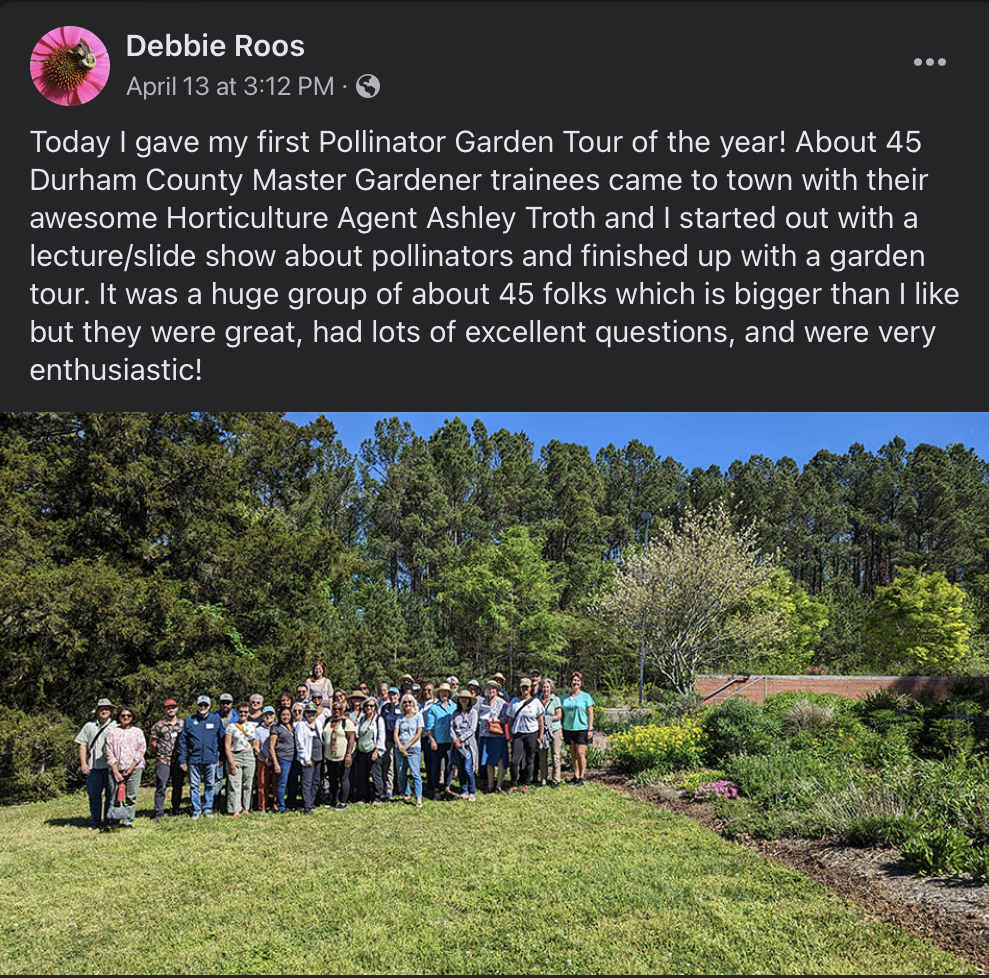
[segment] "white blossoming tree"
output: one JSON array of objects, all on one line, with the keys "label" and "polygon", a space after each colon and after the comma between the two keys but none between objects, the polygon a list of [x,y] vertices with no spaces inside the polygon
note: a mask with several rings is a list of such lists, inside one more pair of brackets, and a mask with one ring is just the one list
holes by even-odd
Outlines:
[{"label": "white blossoming tree", "polygon": [[752,601],[756,591],[769,585],[775,567],[772,557],[759,552],[753,528],[734,530],[723,505],[701,514],[687,512],[677,526],[664,521],[650,540],[648,552],[626,555],[618,567],[613,588],[600,602],[600,610],[638,650],[642,642],[646,659],[679,694],[691,693],[697,672],[716,668],[722,659],[744,646],[751,653],[767,648],[781,633],[783,614],[778,603]]}]

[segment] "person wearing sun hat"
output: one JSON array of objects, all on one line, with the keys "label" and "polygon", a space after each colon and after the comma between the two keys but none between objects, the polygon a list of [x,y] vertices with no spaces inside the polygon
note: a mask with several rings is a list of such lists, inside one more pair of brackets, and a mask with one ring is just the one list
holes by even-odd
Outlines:
[{"label": "person wearing sun hat", "polygon": [[348,698],[348,702],[349,710],[348,715],[356,727],[362,717],[362,709],[364,701],[367,697],[367,694],[359,689],[354,689]]},{"label": "person wearing sun hat", "polygon": [[475,737],[477,728],[477,714],[474,709],[478,697],[468,689],[457,692],[457,710],[450,719],[451,751],[453,763],[448,766],[445,790],[447,794],[453,794],[451,787],[453,766],[457,767],[462,796],[472,803],[475,799],[475,782],[473,756],[471,744]]},{"label": "person wearing sun hat", "polygon": [[113,705],[110,699],[101,697],[96,706],[95,719],[86,723],[75,738],[75,743],[79,745],[79,753],[81,770],[86,779],[86,785],[90,806],[90,816],[89,829],[98,830],[105,821],[106,813],[110,806],[112,794],[109,763],[106,758],[106,737],[118,724],[112,719]]},{"label": "person wearing sun hat", "polygon": [[431,781],[434,800],[440,800],[442,787],[448,782],[441,775],[441,767],[445,760],[447,768],[445,775],[449,774],[449,754],[451,746],[450,721],[457,708],[450,700],[452,690],[449,683],[443,682],[436,690],[437,701],[433,703],[425,718],[425,728],[431,750],[430,759]]}]

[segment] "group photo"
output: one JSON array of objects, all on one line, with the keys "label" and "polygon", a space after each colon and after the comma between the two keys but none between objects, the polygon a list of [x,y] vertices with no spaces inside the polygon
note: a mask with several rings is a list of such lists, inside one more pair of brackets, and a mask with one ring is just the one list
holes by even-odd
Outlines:
[{"label": "group photo", "polygon": [[526,794],[534,787],[558,788],[563,782],[563,751],[566,744],[570,785],[585,786],[586,746],[593,742],[594,703],[577,671],[561,700],[554,682],[536,671],[519,679],[513,696],[500,672],[483,683],[471,679],[461,690],[458,678],[418,683],[407,673],[394,685],[382,680],[373,694],[365,682],[351,692],[334,688],[319,660],[304,683],[279,694],[273,706],[258,692],[236,703],[231,693],[220,694],[217,705],[205,694],[198,696],[194,713],[183,718],[174,697],[162,701],[163,716],[145,733],[132,710],[100,698],[94,716],[75,737],[90,804],[89,829],[134,828],[140,783],[155,781],[153,820],[159,822],[166,816],[166,792],[170,791],[169,816],[184,813],[183,786],[188,779],[190,818],[297,812],[310,816],[321,808],[342,813],[350,805],[403,801],[421,809],[424,799],[477,801],[477,794]]},{"label": "group photo", "polygon": [[0,970],[5,973],[304,974],[976,973],[988,969],[989,841],[989,431],[984,414],[479,413],[394,415],[245,412],[25,412],[0,414],[0,698],[0,852],[11,884],[0,893]]}]

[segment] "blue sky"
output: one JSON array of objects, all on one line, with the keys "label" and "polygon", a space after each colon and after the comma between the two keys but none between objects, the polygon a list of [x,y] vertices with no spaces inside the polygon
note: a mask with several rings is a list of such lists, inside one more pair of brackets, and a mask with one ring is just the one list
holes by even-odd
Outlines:
[{"label": "blue sky", "polygon": [[[382,411],[373,413],[325,411],[346,447],[355,454],[363,440],[372,437],[375,421],[395,415],[410,423],[417,434],[428,437],[447,419],[458,416],[470,426],[475,418],[481,418],[490,433],[501,428],[525,432],[535,442],[536,452],[552,439],[586,445],[593,455],[610,442],[620,447],[635,438],[652,447],[661,457],[671,456],[688,469],[716,464],[724,471],[734,460],[761,454],[774,459],[790,456],[802,467],[821,448],[842,454],[856,441],[873,453],[898,434],[910,449],[923,442],[943,447],[959,441],[983,459],[989,458],[989,412],[927,412],[853,413],[806,412],[752,413],[513,412],[479,411],[425,412]],[[315,413],[289,412],[288,417],[300,425],[316,417]]]}]

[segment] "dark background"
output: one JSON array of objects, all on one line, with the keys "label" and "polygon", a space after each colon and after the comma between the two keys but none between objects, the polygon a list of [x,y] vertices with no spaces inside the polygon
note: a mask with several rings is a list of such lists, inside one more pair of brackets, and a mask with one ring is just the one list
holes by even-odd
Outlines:
[{"label": "dark background", "polygon": [[[384,403],[439,411],[469,399],[481,409],[973,409],[984,404],[985,121],[984,78],[986,5],[965,3],[453,4],[12,3],[0,10],[9,53],[4,62],[5,353],[0,370],[4,409],[376,409]],[[210,247],[400,247],[409,240],[433,247],[512,248],[516,265],[473,270],[206,269],[89,270],[29,268],[29,246],[127,248],[129,231],[31,231],[31,210],[158,210],[159,229],[134,233],[133,241],[195,248],[200,256]],[[847,167],[861,177],[859,193],[696,193],[689,188],[677,193],[252,193],[253,167],[349,173],[367,165],[379,171],[591,173],[708,171],[793,172]],[[798,325],[794,345],[641,344],[616,348],[506,345],[312,345],[307,339],[313,317],[325,324],[415,323],[424,337],[433,324],[568,323],[645,325],[671,320],[698,325]],[[101,279],[122,285],[225,286],[362,285],[370,290],[402,279],[407,299],[401,308],[322,309],[174,307],[31,307],[28,285],[88,285],[93,296]],[[418,231],[168,231],[162,215],[181,204],[204,211],[231,204],[238,210],[398,210],[416,206],[423,224],[432,206],[516,210],[514,230]],[[298,154],[261,158],[253,139],[241,160],[224,160],[206,152],[143,160],[116,152],[120,130],[144,134],[255,134],[264,127],[317,140],[319,130],[447,134],[442,154]],[[301,349],[274,346],[114,347],[31,345],[30,319],[40,322],[173,323],[296,325],[306,341]],[[840,308],[828,302],[784,312],[699,304],[705,280],[727,289],[751,281],[778,286],[885,285],[925,280],[960,290],[956,306]],[[26,56],[40,36],[63,24],[79,24],[102,38],[112,58],[109,84],[94,102],[72,109],[49,104],[29,81]],[[582,230],[527,232],[525,205],[629,210],[764,209],[777,207],[776,231]],[[335,76],[335,96],[139,97],[125,94],[132,77],[145,81],[190,75],[221,79],[276,76]],[[34,382],[27,373],[33,362],[159,360],[165,355],[204,362],[202,380],[184,383]],[[685,269],[522,268],[523,248],[560,248],[567,242],[671,250],[688,244],[692,263]],[[543,306],[540,282],[604,285],[684,281],[696,289],[698,304],[655,308]],[[712,138],[708,154],[651,154],[572,155],[564,149],[567,130],[626,136],[679,130]],[[780,225],[786,210],[852,210],[862,204],[919,212],[919,230],[791,231]],[[809,345],[801,340],[803,324],[938,325],[932,345]],[[70,172],[82,166],[95,172],[134,171],[140,190],[130,194],[30,192],[31,167]],[[244,171],[240,194],[153,192],[143,189],[143,174],[156,165],[170,172]],[[205,33],[228,42],[225,58],[126,57],[126,34],[158,38]],[[460,130],[554,136],[555,154],[458,154],[452,143]],[[926,267],[830,272],[830,248],[875,248],[923,248]],[[736,251],[769,243],[822,250],[822,268],[746,269]],[[432,282],[448,286],[491,285],[491,305],[482,308],[412,307],[411,288]],[[115,136],[107,156],[34,154],[32,130]],[[801,129],[833,135],[876,133],[876,154],[792,154]],[[234,35],[305,40],[304,57],[234,58]],[[864,173],[881,166],[885,171],[930,173],[921,193],[863,193]],[[720,156],[718,135],[774,135],[787,130],[787,153]],[[719,274],[696,266],[696,247],[731,248],[736,260]],[[506,283],[533,281],[538,300],[527,308],[496,301]],[[896,154],[884,148],[893,131],[919,130],[923,151]],[[358,98],[353,83],[368,71],[383,85],[376,99]],[[914,67],[914,57],[946,57],[946,67]]]}]

